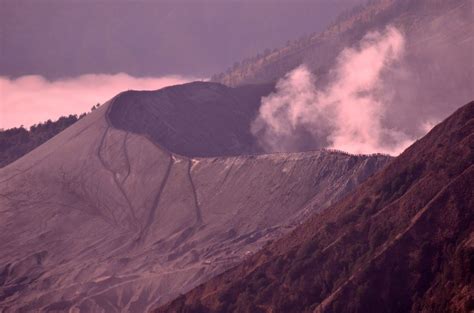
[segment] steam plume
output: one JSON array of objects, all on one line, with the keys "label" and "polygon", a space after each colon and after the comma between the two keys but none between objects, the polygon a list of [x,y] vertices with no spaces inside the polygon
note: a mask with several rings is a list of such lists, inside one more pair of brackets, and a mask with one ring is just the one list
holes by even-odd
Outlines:
[{"label": "steam plume", "polygon": [[302,149],[301,145],[310,140],[312,147],[337,149],[353,153],[378,153],[398,154],[414,140],[401,131],[384,125],[383,120],[386,113],[387,103],[390,103],[392,92],[383,79],[384,74],[395,69],[398,61],[402,58],[404,49],[404,38],[398,30],[389,26],[384,32],[373,32],[366,35],[357,47],[347,48],[340,53],[334,68],[330,73],[331,80],[325,87],[316,85],[317,80],[309,70],[303,65],[290,72],[278,82],[275,93],[263,98],[259,114],[252,126],[252,131],[259,139],[261,145],[268,151],[285,151]]}]

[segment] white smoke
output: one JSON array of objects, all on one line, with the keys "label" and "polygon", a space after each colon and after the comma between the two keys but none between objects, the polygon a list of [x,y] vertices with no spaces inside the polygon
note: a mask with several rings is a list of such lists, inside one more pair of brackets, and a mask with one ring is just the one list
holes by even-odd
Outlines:
[{"label": "white smoke", "polygon": [[344,49],[339,55],[335,66],[330,74],[331,80],[326,87],[318,87],[316,77],[303,65],[290,72],[278,82],[275,92],[262,99],[259,115],[252,125],[252,133],[258,137],[261,145],[269,152],[293,150],[305,140],[311,140],[319,143],[319,148],[327,148],[341,150],[351,153],[377,153],[398,154],[414,140],[400,130],[386,127],[383,122],[393,91],[384,83],[383,74],[396,69],[397,62],[402,58],[404,49],[404,37],[395,27],[389,27],[383,32],[373,32],[366,35],[356,47]]},{"label": "white smoke", "polygon": [[105,102],[120,92],[131,89],[144,90],[153,90],[190,81],[192,79],[178,76],[150,77],[137,78],[121,73],[116,75],[100,74],[89,74],[63,80],[50,81],[39,75],[30,75],[12,79],[0,76],[0,128],[18,127],[22,125],[28,127],[36,123],[45,121],[49,119],[55,119],[63,115],[78,114],[89,111],[93,105]]}]

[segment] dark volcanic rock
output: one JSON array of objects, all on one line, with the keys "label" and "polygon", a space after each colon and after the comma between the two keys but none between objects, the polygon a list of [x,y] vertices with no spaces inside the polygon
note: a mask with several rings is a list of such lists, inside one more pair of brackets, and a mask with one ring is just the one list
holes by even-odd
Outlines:
[{"label": "dark volcanic rock", "polygon": [[238,266],[211,280],[156,311],[161,312],[313,312],[321,313],[354,312],[470,312],[474,309],[473,285],[474,268],[474,101],[460,109],[394,160],[384,169],[359,186],[353,194],[321,213],[314,215],[292,233],[270,245]]},{"label": "dark volcanic rock", "polygon": [[109,114],[111,125],[117,128],[140,134],[146,134],[157,143],[174,153],[192,157],[223,156],[249,154],[262,152],[250,130],[250,126],[258,112],[261,97],[271,93],[273,85],[252,85],[232,88],[216,83],[194,82],[187,84],[169,87],[156,91],[127,91],[117,96]]},{"label": "dark volcanic rock", "polygon": [[[236,264],[258,250],[267,242],[291,230],[309,214],[325,208],[349,192],[358,184],[387,163],[392,158],[385,156],[354,156],[339,152],[321,151],[287,154],[201,158],[189,156],[239,153],[252,151],[243,128],[233,118],[241,123],[248,118],[253,109],[233,107],[245,103],[244,98],[221,104],[220,99],[235,92],[216,84],[195,83],[187,86],[194,91],[188,92],[183,85],[155,93],[127,92],[105,104],[30,153],[0,170],[0,312],[68,311],[75,312],[143,312],[155,305],[171,299]],[[215,121],[208,116],[218,111],[222,120]]]}]

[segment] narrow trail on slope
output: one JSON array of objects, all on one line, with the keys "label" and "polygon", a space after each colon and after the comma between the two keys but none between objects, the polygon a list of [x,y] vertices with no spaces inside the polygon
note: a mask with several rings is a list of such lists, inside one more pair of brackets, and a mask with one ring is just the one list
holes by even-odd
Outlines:
[{"label": "narrow trail on slope", "polygon": [[196,221],[195,226],[199,226],[203,223],[201,210],[198,199],[196,188],[192,178],[191,172],[192,168],[192,159],[188,159],[188,166],[187,173],[192,190],[193,195],[194,199],[194,203],[196,216]]},{"label": "narrow trail on slope", "polygon": [[[192,159],[186,157],[187,161],[187,174],[193,196],[195,216],[196,219],[193,225],[180,230],[178,230],[171,234],[164,242],[173,242],[173,247],[175,248],[186,240],[192,236],[199,230],[199,226],[203,225],[203,220],[196,189],[191,173],[192,167]],[[173,156],[170,157],[173,159]]]},{"label": "narrow trail on slope", "polygon": [[120,181],[119,181],[117,173],[112,170],[107,164],[107,163],[103,158],[101,154],[106,137],[111,126],[108,125],[102,136],[97,152],[97,155],[100,162],[104,169],[111,173],[115,184],[119,191],[126,201],[128,210],[132,219],[132,223],[130,223],[134,228],[136,230],[140,229],[140,225],[135,213],[133,206]]},{"label": "narrow trail on slope", "polygon": [[[97,157],[102,166],[108,171],[110,172],[100,154],[100,152],[104,143],[107,132],[108,132],[109,126],[107,126],[101,137],[98,148],[96,154]],[[105,206],[102,206],[104,210],[108,212],[108,213],[112,218],[116,226],[119,226],[115,215],[112,210],[110,210],[108,206],[104,205]],[[82,186],[82,189],[84,189],[84,194],[88,194],[85,190],[84,186]],[[113,172],[112,175],[114,176]]]},{"label": "narrow trail on slope", "polygon": [[169,158],[168,165],[166,171],[156,195],[153,201],[146,223],[142,229],[138,237],[135,241],[136,243],[145,239],[148,233],[150,227],[155,218],[156,211],[158,208],[160,201],[162,197],[162,194],[166,185],[172,168],[174,163],[172,155],[168,154],[168,160]]},{"label": "narrow trail on slope", "polygon": [[122,146],[122,151],[126,161],[126,174],[121,183],[122,185],[125,184],[126,181],[130,174],[131,170],[131,165],[128,153],[127,141],[129,136],[129,132],[125,132],[127,133],[125,134]]},{"label": "narrow trail on slope", "polygon": [[[133,242],[135,244],[143,241],[146,237],[149,231],[151,225],[155,218],[157,208],[158,208],[161,197],[168,180],[172,167],[174,163],[173,158],[174,153],[170,151],[156,142],[147,134],[141,133],[137,133],[136,135],[144,138],[162,152],[168,155],[169,161],[168,166],[163,179],[161,183],[157,193],[154,199],[145,225],[141,227],[139,233],[137,237]],[[109,127],[116,129],[112,124],[109,117],[109,114],[115,102],[120,96],[122,94],[119,94],[110,101],[110,103],[105,114],[105,119]],[[129,176],[131,170],[130,167],[130,161],[128,157],[128,152],[126,142],[123,148],[127,159],[128,165],[128,173],[124,179],[123,184]]]}]

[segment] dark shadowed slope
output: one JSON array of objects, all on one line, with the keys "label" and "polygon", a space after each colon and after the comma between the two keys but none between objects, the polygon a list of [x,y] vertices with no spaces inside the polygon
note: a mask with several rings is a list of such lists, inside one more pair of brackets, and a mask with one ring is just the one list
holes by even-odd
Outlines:
[{"label": "dark shadowed slope", "polygon": [[189,156],[220,156],[248,154],[262,152],[250,130],[250,125],[257,115],[261,97],[271,93],[273,85],[252,85],[232,88],[216,83],[196,82],[187,84],[169,87],[156,91],[130,91],[122,93],[117,97],[109,115],[111,124],[116,128],[149,135],[151,139],[174,153]]},{"label": "dark shadowed slope", "polygon": [[[357,185],[392,159],[386,156],[354,156],[343,153],[326,151],[273,155],[196,158],[178,154],[204,155],[236,150],[224,140],[216,151],[206,142],[214,140],[213,126],[219,140],[241,135],[232,122],[232,117],[241,112],[225,103],[221,104],[234,112],[220,111],[213,95],[208,105],[200,97],[222,93],[222,86],[211,84],[203,94],[197,93],[198,101],[180,87],[167,89],[163,94],[128,92],[116,97],[33,151],[0,170],[0,312],[72,311],[77,312],[142,312],[174,297],[240,262],[270,240],[290,231],[310,213],[323,209],[349,192]],[[225,125],[205,117],[213,113],[222,112]],[[184,116],[168,115],[159,106],[163,106],[171,112],[176,108]],[[191,138],[196,143],[191,150],[185,150]],[[119,116],[122,129],[113,127]],[[190,87],[201,87],[199,82]],[[168,95],[175,102],[168,102]]]},{"label": "dark shadowed slope", "polygon": [[474,300],[472,292],[474,267],[474,101],[460,109],[409,148],[386,167],[363,184],[350,196],[320,214],[316,214],[292,233],[270,245],[235,268],[200,286],[155,312],[319,312],[471,312],[474,308]]}]

